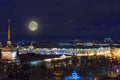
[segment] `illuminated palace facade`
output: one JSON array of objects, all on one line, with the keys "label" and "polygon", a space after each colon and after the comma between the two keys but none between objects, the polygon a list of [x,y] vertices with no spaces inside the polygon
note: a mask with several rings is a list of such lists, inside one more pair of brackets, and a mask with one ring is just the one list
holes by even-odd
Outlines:
[{"label": "illuminated palace facade", "polygon": [[110,46],[98,46],[100,47],[96,46],[92,46],[80,47],[68,47],[70,48],[66,47],[61,47],[47,48],[34,48],[32,45],[31,47],[25,48],[23,47],[19,48],[19,54],[28,54],[26,53],[30,54],[29,53],[41,54],[45,55],[43,54],[48,55],[62,55],[60,54],[70,55],[85,56],[101,55],[106,56],[111,56],[111,50]]}]

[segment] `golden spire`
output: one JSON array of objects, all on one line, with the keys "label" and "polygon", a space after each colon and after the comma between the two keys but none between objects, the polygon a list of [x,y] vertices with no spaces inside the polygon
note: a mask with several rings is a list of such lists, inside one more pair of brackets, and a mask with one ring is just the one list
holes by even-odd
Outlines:
[{"label": "golden spire", "polygon": [[8,19],[8,41],[10,41],[10,19]]},{"label": "golden spire", "polygon": [[7,46],[10,47],[11,46],[10,35],[11,35],[10,32],[10,19],[8,19],[8,37]]}]

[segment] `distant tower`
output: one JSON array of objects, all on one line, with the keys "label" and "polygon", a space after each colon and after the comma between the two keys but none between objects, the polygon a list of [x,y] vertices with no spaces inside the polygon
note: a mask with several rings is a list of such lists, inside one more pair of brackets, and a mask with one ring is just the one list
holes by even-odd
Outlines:
[{"label": "distant tower", "polygon": [[11,46],[11,42],[10,37],[11,36],[10,29],[10,19],[8,19],[8,37],[7,46],[11,47],[9,46]]}]

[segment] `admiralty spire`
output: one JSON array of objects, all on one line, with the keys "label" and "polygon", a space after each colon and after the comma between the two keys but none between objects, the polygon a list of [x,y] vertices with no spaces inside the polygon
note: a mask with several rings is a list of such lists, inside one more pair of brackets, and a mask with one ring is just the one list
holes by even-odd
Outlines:
[{"label": "admiralty spire", "polygon": [[10,19],[8,19],[8,38],[6,47],[2,48],[2,59],[5,60],[3,59],[8,60],[12,60],[16,59],[16,51],[17,53],[16,48],[12,47],[11,40],[11,33],[10,29],[11,31],[10,26]]},{"label": "admiralty spire", "polygon": [[7,46],[11,46],[11,32],[10,29],[11,31],[10,27],[11,29],[10,24],[10,19],[8,19],[8,35]]}]

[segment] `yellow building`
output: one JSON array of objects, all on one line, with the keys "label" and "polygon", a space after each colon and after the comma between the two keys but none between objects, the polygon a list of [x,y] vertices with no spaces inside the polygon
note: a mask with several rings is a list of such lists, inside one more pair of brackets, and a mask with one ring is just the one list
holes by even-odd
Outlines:
[{"label": "yellow building", "polygon": [[118,47],[112,47],[111,52],[112,50],[112,57],[120,58],[120,48]]}]

